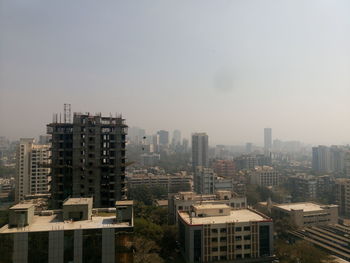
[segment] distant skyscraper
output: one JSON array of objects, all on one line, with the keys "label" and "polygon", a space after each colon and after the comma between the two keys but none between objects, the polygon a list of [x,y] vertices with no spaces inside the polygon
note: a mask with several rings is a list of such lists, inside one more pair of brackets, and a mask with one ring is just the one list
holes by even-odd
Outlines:
[{"label": "distant skyscraper", "polygon": [[30,138],[26,138],[24,139],[20,139],[20,143],[18,147],[17,154],[17,173],[16,180],[15,201],[18,202],[24,199],[25,195],[42,194],[47,194],[49,189],[48,188],[48,178],[50,171],[48,165],[50,161],[50,149],[49,145],[38,145],[34,144],[34,139]]},{"label": "distant skyscraper", "polygon": [[249,153],[247,154],[252,153],[253,149],[253,144],[249,142],[247,143],[246,144],[246,153]]},{"label": "distant skyscraper", "polygon": [[54,208],[60,207],[65,199],[69,197],[94,197],[94,207],[113,207],[116,201],[124,199],[126,190],[124,181],[126,164],[125,151],[127,127],[124,119],[120,116],[115,117],[75,113],[73,119],[73,123],[61,123],[56,120],[52,123],[47,125],[48,133],[52,135],[52,176],[51,189]]},{"label": "distant skyscraper", "polygon": [[157,134],[159,135],[159,144],[163,146],[165,146],[169,144],[169,132],[164,130],[159,130]]},{"label": "distant skyscraper", "polygon": [[192,136],[192,166],[194,171],[195,171],[197,166],[207,167],[209,166],[208,149],[208,135],[205,133],[194,133]]},{"label": "distant skyscraper", "polygon": [[272,129],[270,128],[265,128],[264,131],[264,146],[265,154],[270,152],[272,148]]},{"label": "distant skyscraper", "polygon": [[181,131],[177,130],[175,130],[173,131],[173,135],[172,142],[173,146],[177,146],[181,144]]}]

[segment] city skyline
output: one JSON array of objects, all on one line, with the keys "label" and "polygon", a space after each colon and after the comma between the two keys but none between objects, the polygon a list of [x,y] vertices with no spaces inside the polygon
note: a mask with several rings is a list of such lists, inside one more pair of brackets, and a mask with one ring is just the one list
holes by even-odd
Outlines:
[{"label": "city skyline", "polygon": [[315,0],[306,2],[294,1],[198,1],[165,3],[161,1],[137,4],[123,1],[109,2],[105,6],[93,1],[56,2],[31,0],[24,3],[20,1],[0,1],[0,29],[2,33],[2,42],[0,48],[0,134],[13,139],[36,136],[45,133],[45,125],[51,121],[52,113],[61,111],[62,103],[71,103],[74,111],[83,112],[122,113],[130,126],[139,125],[153,133],[159,129],[171,130],[180,129],[187,138],[193,132],[206,131],[214,144],[262,143],[261,129],[272,126],[277,139],[298,140],[313,144],[343,144],[349,142],[350,126],[347,121],[350,111],[348,104],[350,80],[348,73],[350,67],[349,2],[344,0],[331,1]]}]

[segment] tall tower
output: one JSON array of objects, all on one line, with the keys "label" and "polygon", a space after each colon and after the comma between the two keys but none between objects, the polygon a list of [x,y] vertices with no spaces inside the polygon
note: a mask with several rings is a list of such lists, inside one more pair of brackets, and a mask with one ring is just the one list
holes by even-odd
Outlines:
[{"label": "tall tower", "polygon": [[264,128],[264,148],[265,154],[269,154],[271,152],[272,148],[272,129],[270,128]]},{"label": "tall tower", "polygon": [[122,200],[125,196],[125,163],[126,159],[125,154],[125,149],[127,126],[121,116],[111,117],[101,117],[101,115],[95,115],[75,113],[73,119],[72,123],[64,122],[62,123],[57,121],[47,125],[48,133],[52,135],[52,179],[51,188],[53,203],[54,207],[60,207],[63,201],[68,197],[94,197],[94,207],[110,207],[115,205],[115,201]]},{"label": "tall tower", "polygon": [[195,133],[193,134],[192,135],[192,165],[193,171],[195,171],[197,166],[207,167],[209,166],[208,149],[208,135],[205,133]]},{"label": "tall tower", "polygon": [[26,195],[41,194],[47,194],[49,189],[48,186],[48,177],[50,173],[50,169],[48,165],[50,161],[49,157],[50,157],[49,145],[36,145],[33,138],[21,138],[18,146],[17,153],[17,171],[16,178],[15,201],[19,202],[24,199]]}]

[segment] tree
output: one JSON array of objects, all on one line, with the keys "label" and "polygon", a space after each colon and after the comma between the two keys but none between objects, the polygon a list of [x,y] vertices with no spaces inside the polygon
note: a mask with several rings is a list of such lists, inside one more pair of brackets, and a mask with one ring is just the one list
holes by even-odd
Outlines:
[{"label": "tree", "polygon": [[136,236],[140,236],[149,239],[158,243],[159,244],[161,240],[163,235],[163,231],[162,227],[156,224],[155,224],[144,218],[136,218],[134,221],[134,232]]},{"label": "tree", "polygon": [[314,246],[306,241],[300,240],[293,244],[288,244],[284,242],[278,242],[276,246],[276,254],[280,261],[280,263],[329,263],[334,262],[329,255]]},{"label": "tree", "polygon": [[158,245],[153,241],[152,241],[140,236],[134,238],[134,246],[135,250],[134,257],[134,263],[163,263],[164,261],[159,255],[158,253],[160,249]]}]

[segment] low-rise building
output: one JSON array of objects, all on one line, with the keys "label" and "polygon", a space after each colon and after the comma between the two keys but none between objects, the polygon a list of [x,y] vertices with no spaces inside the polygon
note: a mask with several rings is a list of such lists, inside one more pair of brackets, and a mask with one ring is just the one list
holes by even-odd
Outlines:
[{"label": "low-rise building", "polygon": [[226,262],[271,262],[273,253],[273,223],[271,219],[264,215],[253,210],[247,209],[233,210],[228,205],[222,204],[200,204],[191,206],[191,211],[178,211],[179,223],[179,235],[183,253],[187,262],[217,262],[221,261]]},{"label": "low-rise building", "polygon": [[191,206],[198,204],[226,204],[233,209],[241,209],[247,207],[247,201],[245,196],[240,196],[233,192],[229,191],[225,191],[221,190],[216,192],[215,194],[206,195],[198,194],[194,192],[180,192],[174,195],[170,196],[168,204],[168,209],[169,223],[173,224],[178,222],[178,215],[177,211],[185,211],[190,212]]},{"label": "low-rise building", "polygon": [[132,242],[133,230],[133,205],[132,201],[117,201],[115,208],[108,208],[114,212],[99,214],[99,209],[92,209],[92,198],[72,198],[63,203],[63,210],[48,210],[35,214],[33,204],[18,204],[9,209],[9,223],[0,229],[0,248],[1,262],[19,262],[23,263],[30,262],[47,262],[51,263],[74,262],[133,262]]},{"label": "low-rise building", "polygon": [[148,173],[149,174],[127,174],[126,181],[128,189],[131,189],[139,186],[154,187],[161,187],[167,190],[168,193],[175,193],[181,191],[187,191],[191,190],[192,186],[192,176],[188,175],[185,173],[179,173],[171,175],[165,174],[161,175],[157,175]]},{"label": "low-rise building", "polygon": [[293,225],[297,227],[315,226],[333,224],[338,224],[338,205],[323,205],[311,202],[302,202],[300,203],[274,204],[270,207],[273,218],[288,218]]}]

